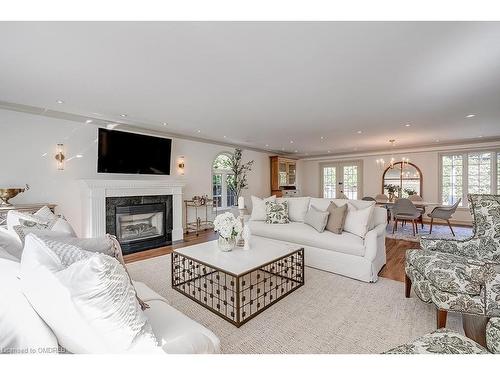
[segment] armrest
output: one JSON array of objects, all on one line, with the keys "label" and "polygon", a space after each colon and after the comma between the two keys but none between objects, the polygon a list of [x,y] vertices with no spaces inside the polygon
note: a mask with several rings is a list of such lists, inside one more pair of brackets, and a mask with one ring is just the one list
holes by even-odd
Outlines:
[{"label": "armrest", "polygon": [[382,251],[386,252],[385,251],[385,243],[386,223],[377,225],[373,230],[368,231],[364,239],[365,251],[365,258],[371,260],[375,259],[379,250],[379,241],[383,242],[382,243]]},{"label": "armrest", "polygon": [[[500,316],[500,265],[491,265],[490,263],[489,267],[490,273],[485,277],[487,278],[485,286],[486,313],[486,315],[491,316]],[[500,340],[497,344],[497,347],[500,351]]]},{"label": "armrest", "polygon": [[466,239],[435,238],[428,238],[422,237],[420,240],[420,245],[422,249],[427,250],[443,252],[463,256],[467,256],[463,250],[466,246],[470,246],[479,245],[479,239],[472,238]]},{"label": "armrest", "polygon": [[492,317],[489,321],[487,325],[486,332],[486,337],[487,347],[490,352],[494,354],[500,354],[500,318],[496,317]]}]

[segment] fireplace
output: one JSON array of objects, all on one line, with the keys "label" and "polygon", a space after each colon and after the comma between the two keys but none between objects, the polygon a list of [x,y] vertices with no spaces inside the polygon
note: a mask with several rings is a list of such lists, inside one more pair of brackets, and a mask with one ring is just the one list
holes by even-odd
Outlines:
[{"label": "fireplace", "polygon": [[167,245],[172,243],[172,196],[133,196],[131,197],[110,197],[106,198],[106,226],[107,232],[115,235],[120,243],[124,254],[128,254],[159,247]]}]

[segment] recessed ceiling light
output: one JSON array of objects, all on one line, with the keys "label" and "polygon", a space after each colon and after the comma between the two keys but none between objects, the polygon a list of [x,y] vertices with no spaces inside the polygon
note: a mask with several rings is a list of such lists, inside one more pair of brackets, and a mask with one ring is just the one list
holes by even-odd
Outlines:
[{"label": "recessed ceiling light", "polygon": [[93,120],[91,119],[89,119],[85,121],[87,125],[88,124],[89,124],[93,122]]},{"label": "recessed ceiling light", "polygon": [[405,127],[410,127],[411,125],[412,124],[409,123],[405,124]]},{"label": "recessed ceiling light", "polygon": [[228,137],[225,135],[222,137],[225,139]]},{"label": "recessed ceiling light", "polygon": [[472,118],[476,116],[475,114],[470,114],[466,115],[466,118]]},{"label": "recessed ceiling light", "polygon": [[482,138],[483,136],[484,135],[479,135],[478,138]]},{"label": "recessed ceiling light", "polygon": [[121,117],[127,117],[127,114],[120,114]]},{"label": "recessed ceiling light", "polygon": [[286,149],[283,147],[280,149],[283,151]]},{"label": "recessed ceiling light", "polygon": [[323,136],[321,136],[320,139],[323,140],[326,138]]},{"label": "recessed ceiling light", "polygon": [[290,144],[293,144],[295,142],[292,140],[290,140]]},{"label": "recessed ceiling light", "polygon": [[299,152],[297,151],[299,150],[294,150],[295,153]]},{"label": "recessed ceiling light", "polygon": [[438,139],[436,139],[435,142],[439,143],[441,141]]},{"label": "recessed ceiling light", "polygon": [[362,134],[362,132],[363,131],[359,130],[358,129],[357,134]]},{"label": "recessed ceiling light", "polygon": [[76,158],[83,158],[83,155],[82,154],[78,154],[77,153]]},{"label": "recessed ceiling light", "polygon": [[163,122],[163,124],[162,122],[163,126],[167,126],[168,125],[167,122]]},{"label": "recessed ceiling light", "polygon": [[266,144],[265,147],[269,147],[269,144]]},{"label": "recessed ceiling light", "polygon": [[326,152],[331,153],[331,151],[329,150]]},{"label": "recessed ceiling light", "polygon": [[59,104],[63,104],[65,102],[62,100],[57,100],[58,105]]},{"label": "recessed ceiling light", "polygon": [[201,130],[197,130],[197,133],[201,133]]}]

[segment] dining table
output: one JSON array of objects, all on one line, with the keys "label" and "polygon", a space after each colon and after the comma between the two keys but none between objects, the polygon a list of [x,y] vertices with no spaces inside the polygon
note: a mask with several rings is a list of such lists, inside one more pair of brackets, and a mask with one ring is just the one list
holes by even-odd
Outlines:
[{"label": "dining table", "polygon": [[[385,207],[387,209],[388,213],[388,222],[393,221],[393,217],[391,208],[395,203],[397,199],[393,201],[387,200],[376,200],[376,205],[381,207]],[[418,208],[423,208],[425,213],[425,208],[428,206],[438,206],[441,204],[434,202],[427,201],[421,200],[423,201],[412,201],[413,204]]]}]

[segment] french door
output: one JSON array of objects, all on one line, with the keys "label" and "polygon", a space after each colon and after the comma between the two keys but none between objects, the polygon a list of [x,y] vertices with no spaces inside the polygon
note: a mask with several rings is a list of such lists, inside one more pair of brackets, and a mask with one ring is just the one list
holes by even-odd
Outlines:
[{"label": "french door", "polygon": [[362,161],[352,161],[350,162],[322,163],[320,167],[321,169],[321,190],[320,194],[325,198],[340,198],[345,196],[349,199],[360,199],[362,195]]}]

